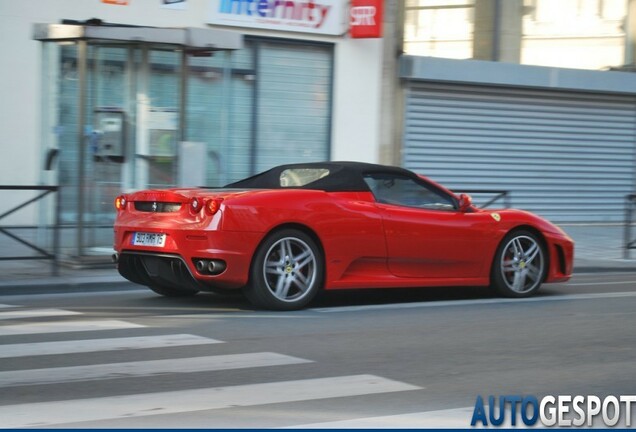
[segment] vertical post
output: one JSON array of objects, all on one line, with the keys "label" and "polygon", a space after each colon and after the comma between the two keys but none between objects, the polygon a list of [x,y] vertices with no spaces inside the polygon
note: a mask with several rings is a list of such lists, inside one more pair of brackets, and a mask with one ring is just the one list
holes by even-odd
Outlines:
[{"label": "vertical post", "polygon": [[520,63],[521,49],[523,6],[523,0],[475,0],[474,5],[473,58],[482,60],[495,61],[502,61],[516,63]]},{"label": "vertical post", "polygon": [[229,165],[232,158],[231,132],[231,121],[233,117],[232,113],[234,105],[232,102],[232,91],[233,87],[232,78],[232,57],[230,51],[223,51],[223,70],[222,77],[223,87],[221,99],[221,114],[219,155],[218,164],[218,179],[221,185],[228,184],[228,179]]},{"label": "vertical post", "polygon": [[184,48],[181,52],[181,57],[180,80],[179,84],[180,98],[179,129],[180,127],[179,138],[180,141],[187,141],[187,134],[186,130],[187,126],[186,115],[187,96],[188,76],[188,54]]},{"label": "vertical post", "polygon": [[187,141],[187,121],[186,117],[187,107],[188,72],[188,54],[185,47],[181,50],[181,64],[179,82],[179,89],[180,93],[179,98],[180,102],[179,111],[179,138],[176,151],[176,160],[173,166],[173,176],[176,185],[180,175],[179,170],[179,159],[182,157],[181,152],[181,147],[180,142]]},{"label": "vertical post", "polygon": [[492,38],[492,48],[491,46],[492,54],[491,61],[500,61],[501,41],[501,32],[502,28],[501,21],[501,0],[494,0],[493,22],[492,25],[493,29]]},{"label": "vertical post", "polygon": [[78,197],[77,208],[77,248],[76,252],[78,257],[83,256],[83,245],[84,241],[83,237],[84,225],[85,193],[84,189],[86,152],[84,139],[85,131],[84,131],[86,111],[87,83],[87,41],[78,41],[78,47],[77,62],[79,86],[78,97],[77,139],[79,160],[77,192]]},{"label": "vertical post", "polygon": [[53,231],[53,249],[52,272],[53,276],[57,276],[59,275],[60,239],[60,231],[61,225],[60,221],[61,207],[61,193],[59,185],[54,187],[55,199],[54,197],[55,207],[55,211]]},{"label": "vertical post", "polygon": [[634,66],[636,58],[636,0],[627,0],[627,12],[625,18],[625,57],[624,64],[628,66]]},{"label": "vertical post", "polygon": [[630,255],[631,239],[631,232],[632,216],[633,208],[636,203],[636,195],[626,195],[625,211],[624,232],[624,248],[623,259],[629,259]]},{"label": "vertical post", "polygon": [[257,163],[258,133],[258,119],[259,115],[258,108],[259,94],[258,96],[259,88],[259,70],[260,52],[261,46],[260,42],[256,41],[253,44],[253,67],[255,77],[253,90],[252,101],[253,106],[252,109],[252,133],[250,147],[250,175],[255,175],[257,168]]},{"label": "vertical post", "polygon": [[[381,104],[380,151],[380,162],[390,165],[403,165],[402,148],[404,144],[403,130],[405,107],[405,88],[399,78],[399,57],[396,53],[404,53],[404,32],[406,17],[406,2],[399,0],[387,0],[385,4],[383,45],[382,100],[386,102]],[[333,95],[334,91],[334,75],[335,53],[332,49],[331,54],[330,99],[329,130],[329,159],[331,159],[334,101]]]}]

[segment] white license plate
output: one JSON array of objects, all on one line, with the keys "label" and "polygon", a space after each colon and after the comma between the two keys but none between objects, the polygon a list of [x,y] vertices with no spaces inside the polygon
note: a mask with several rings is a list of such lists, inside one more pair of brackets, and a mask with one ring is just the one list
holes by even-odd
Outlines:
[{"label": "white license plate", "polygon": [[166,234],[152,233],[139,232],[135,232],[134,235],[132,244],[138,246],[143,246],[164,247],[166,238]]}]

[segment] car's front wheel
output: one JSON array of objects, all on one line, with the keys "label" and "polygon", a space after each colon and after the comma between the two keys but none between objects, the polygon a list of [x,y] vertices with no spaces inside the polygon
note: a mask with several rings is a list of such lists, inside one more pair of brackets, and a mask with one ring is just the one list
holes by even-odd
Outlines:
[{"label": "car's front wheel", "polygon": [[533,295],[539,288],[544,280],[547,269],[547,259],[545,249],[541,240],[535,233],[524,230],[518,230],[510,233],[503,239],[497,251],[493,264],[491,278],[494,288],[502,295],[508,297],[527,297]]},{"label": "car's front wheel", "polygon": [[322,252],[314,240],[304,232],[294,229],[285,229],[273,233],[260,245],[255,254],[250,272],[250,282],[244,291],[249,300],[257,307],[278,310],[295,310],[306,306],[315,296],[322,286],[324,277],[324,265]]}]

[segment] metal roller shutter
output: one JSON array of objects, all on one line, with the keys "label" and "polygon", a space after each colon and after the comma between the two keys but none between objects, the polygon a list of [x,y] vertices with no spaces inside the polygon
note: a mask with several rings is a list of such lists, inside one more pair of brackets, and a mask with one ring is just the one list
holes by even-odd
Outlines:
[{"label": "metal roller shutter", "polygon": [[406,94],[403,163],[405,167],[428,176],[455,190],[482,188],[511,190],[513,206],[535,212],[556,222],[617,222],[623,219],[624,196],[633,191],[635,183],[636,137],[636,99],[629,96],[552,91],[410,82]]},{"label": "metal roller shutter", "polygon": [[309,162],[327,160],[329,155],[330,114],[330,93],[332,66],[332,47],[321,45],[300,45],[271,42],[260,42],[259,47],[258,60],[257,147],[255,172],[259,172],[284,163]]}]

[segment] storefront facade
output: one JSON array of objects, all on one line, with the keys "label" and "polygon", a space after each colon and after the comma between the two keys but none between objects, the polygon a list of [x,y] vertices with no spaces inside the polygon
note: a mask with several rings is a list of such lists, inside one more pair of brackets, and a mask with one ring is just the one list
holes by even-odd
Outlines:
[{"label": "storefront facade", "polygon": [[[0,19],[7,36],[9,67],[2,68],[0,84],[8,102],[2,106],[0,137],[7,145],[0,160],[1,184],[60,184],[64,247],[70,256],[106,254],[110,251],[113,197],[121,191],[170,186],[220,186],[282,163],[327,160],[353,160],[403,165],[456,189],[509,190],[513,206],[539,213],[557,222],[621,222],[624,196],[636,188],[636,75],[629,73],[635,42],[614,25],[619,22],[636,29],[621,0],[577,2],[578,10],[555,12],[550,0],[445,0],[326,0],[282,2],[238,0],[53,0],[46,2],[27,0],[2,4]],[[98,32],[94,37],[63,39],[37,36],[33,24],[58,24],[64,21]],[[53,220],[50,202],[26,218],[28,224],[47,224]],[[189,35],[181,42],[162,39],[161,33],[186,28]],[[565,14],[572,14],[571,36],[556,19]],[[103,37],[116,23],[128,37]],[[230,43],[221,33],[239,38]],[[569,55],[583,49],[589,56]],[[597,70],[606,63],[612,70]]]},{"label": "storefront facade", "polygon": [[636,78],[634,60],[636,41],[636,0],[581,0],[576,2],[555,0],[408,0],[405,4],[404,51],[400,70],[403,116],[400,122],[403,132],[398,163],[432,177],[455,190],[478,189],[508,190],[513,207],[532,211],[559,223],[620,223],[624,220],[625,197],[636,190]]},{"label": "storefront facade", "polygon": [[[329,0],[310,2],[259,2],[216,0],[191,0],[174,3],[150,0],[75,2],[59,0],[40,5],[36,15],[30,1],[18,2],[0,13],[3,22],[17,18],[32,34],[32,40],[15,37],[15,43],[32,55],[31,74],[5,70],[6,80],[21,81],[30,88],[41,82],[40,92],[33,95],[35,109],[25,117],[3,120],[24,125],[22,129],[37,132],[24,141],[23,153],[3,160],[4,184],[20,178],[15,161],[36,154],[23,183],[61,185],[61,221],[65,228],[64,243],[69,255],[80,256],[106,253],[111,244],[112,200],[120,191],[172,186],[220,186],[279,164],[333,159],[377,162],[380,156],[382,40],[378,38],[353,39],[349,32],[350,3]],[[91,36],[65,38],[53,33],[39,34],[35,23],[48,27],[61,23],[93,32]],[[161,36],[177,28],[190,30],[183,45]],[[239,36],[240,44],[226,42],[223,32]],[[210,49],[196,45],[197,39],[209,38]],[[17,87],[12,87],[15,99],[23,97]],[[219,43],[215,42],[211,31],[219,31]],[[42,223],[42,211],[32,217]]]}]

